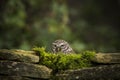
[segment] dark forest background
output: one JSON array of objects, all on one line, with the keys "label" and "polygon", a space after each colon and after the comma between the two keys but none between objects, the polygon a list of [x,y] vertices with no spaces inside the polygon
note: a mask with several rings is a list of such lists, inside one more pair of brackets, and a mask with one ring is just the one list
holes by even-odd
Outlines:
[{"label": "dark forest background", "polygon": [[70,44],[76,52],[79,52],[83,50],[94,50],[98,52],[120,52],[120,33],[119,35],[120,28],[119,30],[120,24],[120,0],[0,0],[0,48],[11,49],[15,48],[29,50],[33,47],[35,46],[39,46],[39,47],[43,46],[47,48],[47,50],[50,50],[50,46],[53,41],[57,39],[63,39],[69,42]]}]

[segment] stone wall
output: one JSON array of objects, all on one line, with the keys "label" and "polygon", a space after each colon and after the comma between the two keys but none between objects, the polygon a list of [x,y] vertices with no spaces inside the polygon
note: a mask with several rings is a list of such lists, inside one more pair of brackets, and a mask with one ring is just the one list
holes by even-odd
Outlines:
[{"label": "stone wall", "polygon": [[15,50],[9,50],[3,49],[5,50],[0,50],[0,80],[34,80],[49,79],[51,75],[52,70],[43,65],[39,65],[37,64],[39,61],[39,55],[38,57],[34,51]]},{"label": "stone wall", "polygon": [[52,79],[57,80],[120,80],[120,53],[100,53],[96,54],[92,61],[95,66],[87,68],[80,69],[74,70],[67,70],[57,73],[53,75],[52,73],[52,69],[50,69],[43,65],[39,65],[38,63],[40,60],[39,61],[39,56],[33,51],[16,50],[12,49],[14,50],[1,49],[3,50],[0,50],[0,80],[54,80]]}]

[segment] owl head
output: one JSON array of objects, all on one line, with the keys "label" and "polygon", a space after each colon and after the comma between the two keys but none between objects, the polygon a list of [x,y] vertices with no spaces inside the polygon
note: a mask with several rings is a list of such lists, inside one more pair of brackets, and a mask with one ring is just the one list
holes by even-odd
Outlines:
[{"label": "owl head", "polygon": [[68,53],[73,53],[73,51],[69,44],[67,44],[69,43],[64,40],[58,39],[60,40],[55,40],[52,44],[52,49],[53,53],[59,53],[57,52]]}]

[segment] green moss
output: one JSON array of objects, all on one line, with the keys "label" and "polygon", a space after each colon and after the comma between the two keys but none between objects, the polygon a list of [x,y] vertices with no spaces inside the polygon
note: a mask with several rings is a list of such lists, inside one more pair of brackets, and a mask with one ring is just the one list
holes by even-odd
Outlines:
[{"label": "green moss", "polygon": [[50,68],[51,68],[55,71],[61,70],[72,69],[76,69],[85,67],[89,67],[93,64],[91,64],[91,60],[94,56],[95,54],[96,53],[91,51],[87,51],[77,54],[67,54],[67,55],[62,53],[58,54],[54,54],[52,53],[46,52],[44,47],[38,48],[40,47],[37,47],[33,48],[33,50],[38,52],[40,56],[40,62],[39,63],[43,65],[45,65]]}]

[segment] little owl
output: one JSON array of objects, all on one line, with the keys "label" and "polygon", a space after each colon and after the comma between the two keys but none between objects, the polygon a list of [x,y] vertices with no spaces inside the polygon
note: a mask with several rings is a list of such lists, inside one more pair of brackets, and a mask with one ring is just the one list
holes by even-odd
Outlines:
[{"label": "little owl", "polygon": [[52,44],[52,49],[53,53],[56,53],[61,52],[65,54],[74,53],[73,49],[72,49],[68,43],[69,42],[67,42],[64,40],[55,40]]}]

